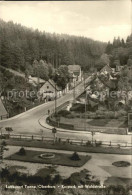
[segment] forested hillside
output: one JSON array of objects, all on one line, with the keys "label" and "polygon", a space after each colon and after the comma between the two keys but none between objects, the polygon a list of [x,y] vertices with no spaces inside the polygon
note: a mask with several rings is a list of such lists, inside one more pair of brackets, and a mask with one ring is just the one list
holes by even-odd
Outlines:
[{"label": "forested hillside", "polygon": [[28,70],[32,70],[33,60],[44,60],[48,64],[52,65],[54,68],[58,68],[61,65],[78,64],[82,66],[82,69],[88,70],[92,67],[96,67],[97,66],[101,56],[104,52],[106,47],[106,43],[105,43],[82,37],[65,35],[52,34],[44,32],[39,32],[39,31],[24,27],[19,24],[15,24],[12,22],[5,22],[2,20],[0,20],[0,63],[2,66],[10,68],[24,72],[28,69]]},{"label": "forested hillside", "polygon": [[[127,37],[126,41],[123,40],[125,39],[120,39],[120,37],[116,38],[115,37],[112,43],[108,42],[106,49],[106,53],[109,55],[110,63],[111,67],[116,67],[116,65],[118,66],[123,65],[121,66],[127,65],[129,64],[130,66],[130,62],[132,58],[132,33],[131,35]],[[131,64],[132,66],[132,61]]]}]

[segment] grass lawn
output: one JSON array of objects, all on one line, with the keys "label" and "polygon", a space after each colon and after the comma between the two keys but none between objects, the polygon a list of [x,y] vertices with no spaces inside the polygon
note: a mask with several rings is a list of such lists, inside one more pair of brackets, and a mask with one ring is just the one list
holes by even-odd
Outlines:
[{"label": "grass lawn", "polygon": [[[127,124],[123,124],[126,122],[121,120],[115,119],[87,119],[87,126],[90,126],[88,125],[92,126],[105,127],[103,126],[108,127],[120,127],[124,128],[122,127],[127,127]],[[69,124],[78,125],[78,127],[84,126],[85,122],[85,118],[76,118],[70,119],[62,117],[61,118],[61,122],[64,123]]]},{"label": "grass lawn", "polygon": [[[72,118],[72,119],[61,117],[61,121],[59,122],[67,124],[72,124],[74,125],[74,129],[77,130],[84,130],[85,127],[85,125],[88,131],[90,127],[96,128],[95,129],[99,127],[100,129],[101,127],[101,131],[105,133],[118,134],[124,134],[122,135],[126,134],[126,131],[127,123],[124,122],[126,121],[115,119],[87,119],[85,122],[85,119],[83,118]],[[86,124],[84,123],[86,122]],[[105,128],[106,127],[108,128]]]},{"label": "grass lawn", "polygon": [[26,150],[26,155],[20,155],[18,152],[13,154],[10,156],[4,159],[12,160],[16,160],[25,162],[38,163],[48,164],[57,165],[67,166],[76,167],[80,167],[84,165],[87,161],[91,159],[91,156],[80,156],[80,160],[76,161],[70,159],[71,155],[69,154],[61,154],[55,153],[54,152],[55,156],[54,158],[47,158],[47,159],[45,158],[43,159],[38,156],[44,152],[40,151]]},{"label": "grass lawn", "polygon": [[114,127],[128,127],[123,123],[126,122],[121,120],[115,119],[95,119],[91,120],[87,123],[94,126],[99,126]]},{"label": "grass lawn", "polygon": [[112,120],[110,119],[93,119],[89,121],[88,120],[88,124],[94,126],[107,126],[107,124]]}]

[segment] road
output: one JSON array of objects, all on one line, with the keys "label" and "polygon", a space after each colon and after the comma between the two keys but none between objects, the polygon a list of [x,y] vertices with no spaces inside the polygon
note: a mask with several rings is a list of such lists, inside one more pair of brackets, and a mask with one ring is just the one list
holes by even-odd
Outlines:
[{"label": "road", "polygon": [[[43,129],[43,135],[46,136],[52,136],[52,135],[51,131],[46,129],[47,128],[42,128],[38,122],[40,118],[48,112],[48,109],[52,111],[53,109],[54,111],[54,101],[52,101],[44,104],[26,112],[21,114],[20,115],[9,119],[5,121],[0,121],[0,126],[3,127],[12,127],[14,131],[13,132],[13,133],[32,134],[41,134],[41,129]],[[131,143],[131,136],[129,135],[122,135],[106,134],[100,133],[102,134],[95,134],[94,139],[98,140],[107,141],[115,141]],[[79,139],[91,139],[91,135],[86,133],[86,134],[77,133],[61,132],[57,132],[58,136],[61,137]],[[73,100],[73,92],[71,89],[71,91],[57,100],[57,106],[61,105],[62,104],[67,101]],[[82,92],[84,91],[84,84],[83,82],[77,86],[76,89],[76,96]],[[86,80],[87,83],[90,78],[90,77]]]}]

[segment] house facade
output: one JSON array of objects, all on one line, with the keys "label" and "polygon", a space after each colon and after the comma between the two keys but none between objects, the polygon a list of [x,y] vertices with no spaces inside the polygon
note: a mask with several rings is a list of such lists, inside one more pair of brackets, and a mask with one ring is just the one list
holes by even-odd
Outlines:
[{"label": "house facade", "polygon": [[116,65],[116,70],[115,68],[116,72],[120,72],[123,68],[123,66]]},{"label": "house facade", "polygon": [[70,75],[70,82],[72,83],[76,83],[74,84],[81,82],[82,80],[82,75],[81,66],[79,65],[68,65],[68,71]]},{"label": "house facade", "polygon": [[62,91],[53,80],[49,79],[50,80],[46,81],[45,82],[42,86],[39,91],[40,93],[41,98],[42,96],[42,100],[46,99],[47,101],[50,100],[48,101],[53,100],[54,100],[56,96],[57,98],[60,97],[62,95]]},{"label": "house facade", "polygon": [[6,110],[2,101],[0,97],[0,120],[7,118],[8,118],[8,115],[7,110]]},{"label": "house facade", "polygon": [[113,71],[113,70],[107,63],[107,65],[103,67],[100,71],[100,73],[107,74],[108,73],[112,73]]}]

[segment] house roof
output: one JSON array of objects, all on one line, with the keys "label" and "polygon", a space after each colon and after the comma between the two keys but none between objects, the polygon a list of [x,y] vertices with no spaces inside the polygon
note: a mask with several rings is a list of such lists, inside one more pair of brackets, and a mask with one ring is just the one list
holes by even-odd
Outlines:
[{"label": "house roof", "polygon": [[101,72],[106,70],[108,72],[113,72],[112,68],[107,64],[107,65],[103,67],[100,71]]},{"label": "house roof", "polygon": [[61,91],[61,89],[53,80],[49,79],[48,82],[55,88],[56,88],[57,91]]},{"label": "house roof", "polygon": [[38,79],[38,77],[35,77],[29,76],[29,82],[31,83],[38,84],[38,80],[39,80],[40,85],[41,84],[45,83],[45,80],[44,80],[40,78]]},{"label": "house roof", "polygon": [[98,105],[98,103],[91,100],[88,100],[90,105],[92,106],[90,107],[94,107]]},{"label": "house roof", "polygon": [[81,65],[68,65],[68,70],[71,72],[80,72],[81,67],[79,66]]},{"label": "house roof", "polygon": [[0,97],[0,116],[3,116],[8,114],[5,108],[1,99]]}]

